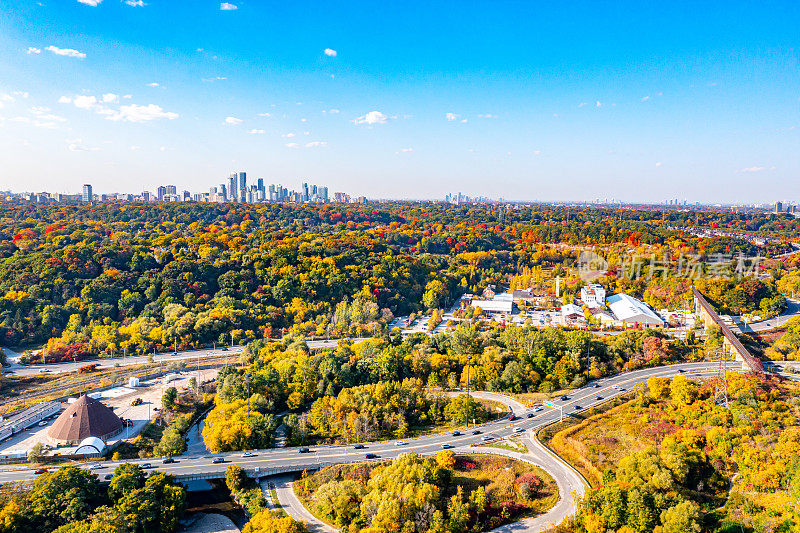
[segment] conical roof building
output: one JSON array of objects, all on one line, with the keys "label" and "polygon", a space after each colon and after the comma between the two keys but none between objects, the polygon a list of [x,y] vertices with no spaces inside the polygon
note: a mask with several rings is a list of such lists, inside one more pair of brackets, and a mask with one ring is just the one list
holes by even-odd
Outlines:
[{"label": "conical roof building", "polygon": [[84,395],[70,405],[58,418],[48,430],[48,436],[56,442],[67,444],[77,444],[89,437],[95,437],[106,440],[120,432],[123,427],[123,422],[111,409],[101,402],[88,396]]}]

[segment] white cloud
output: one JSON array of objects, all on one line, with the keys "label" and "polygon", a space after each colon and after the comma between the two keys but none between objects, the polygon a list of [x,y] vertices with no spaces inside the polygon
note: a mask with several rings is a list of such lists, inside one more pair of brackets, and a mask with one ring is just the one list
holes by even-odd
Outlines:
[{"label": "white cloud", "polygon": [[15,95],[26,99],[29,98],[30,94],[28,92],[22,91],[14,91],[13,94]]},{"label": "white cloud", "polygon": [[158,149],[163,152],[167,150],[167,147],[166,146],[162,146]]},{"label": "white cloud", "polygon": [[366,124],[370,125],[377,124],[385,124],[389,118],[386,115],[379,111],[371,111],[353,121],[356,124]]},{"label": "white cloud", "polygon": [[333,109],[328,110],[328,113],[333,114],[338,114],[340,113],[339,109],[331,108]]},{"label": "white cloud", "polygon": [[301,118],[300,121],[303,122],[307,122],[307,118]]},{"label": "white cloud", "polygon": [[585,102],[582,102],[578,104],[579,109],[580,108],[585,106],[589,104]]},{"label": "white cloud", "polygon": [[78,2],[87,5],[94,7],[98,6],[104,0],[78,0]]},{"label": "white cloud", "polygon": [[124,3],[129,6],[134,7],[142,7],[146,5],[148,5],[142,0],[124,0]]},{"label": "white cloud", "polygon": [[86,54],[74,49],[66,48],[62,49],[52,45],[45,48],[45,50],[49,51],[57,55],[76,58],[82,59],[86,57]]},{"label": "white cloud", "polygon": [[324,54],[330,57],[335,57],[338,55],[337,51],[330,48],[326,48],[324,51]]},{"label": "white cloud", "polygon": [[225,80],[227,79],[227,77],[217,76],[216,77],[204,78],[200,79],[204,82],[208,83],[216,81]]},{"label": "white cloud", "polygon": [[27,52],[29,54],[39,54],[41,53],[41,49],[34,47],[28,47]]},{"label": "white cloud", "polygon": [[750,167],[743,168],[738,172],[749,173],[753,173],[760,172],[766,170],[766,168],[764,167],[757,166],[754,166]]},{"label": "white cloud", "polygon": [[297,143],[291,142],[293,143],[286,143],[285,146],[289,148],[299,148],[299,144]]},{"label": "white cloud", "polygon": [[649,94],[648,96],[645,96],[641,98],[641,101],[648,101],[650,98]]},{"label": "white cloud", "polygon": [[140,123],[160,119],[174,120],[180,116],[176,113],[166,111],[158,105],[152,104],[144,106],[133,104],[120,106],[119,111],[113,112],[107,118],[113,121],[120,121]]},{"label": "white cloud", "polygon": [[264,134],[266,130],[262,129],[250,129],[252,130],[248,131],[248,134]]},{"label": "white cloud", "polygon": [[282,137],[287,138],[292,138],[296,136],[296,134],[294,133],[286,133],[288,134],[283,134]]},{"label": "white cloud", "polygon": [[497,115],[491,114],[479,114],[478,117],[481,118],[490,119],[497,118]]},{"label": "white cloud", "polygon": [[397,154],[402,153],[410,153],[414,151],[413,148],[403,148],[396,152]]},{"label": "white cloud", "polygon": [[77,107],[83,109],[91,109],[97,107],[98,101],[96,97],[89,95],[77,95],[72,99],[72,103]]},{"label": "white cloud", "polygon": [[122,97],[122,98],[127,99],[131,99],[132,97],[132,95],[131,94],[127,94]]},{"label": "white cloud", "polygon": [[662,162],[658,161],[660,162],[656,162],[655,165],[656,167],[660,167],[662,166]]},{"label": "white cloud", "polygon": [[600,106],[601,108],[603,104],[599,101],[596,101],[596,102],[595,106],[599,108]]},{"label": "white cloud", "polygon": [[541,150],[535,150],[531,153],[536,156],[541,155]]},{"label": "white cloud", "polygon": [[160,87],[160,84],[156,82],[152,82],[147,84],[148,87]]},{"label": "white cloud", "polygon": [[244,121],[243,120],[235,117],[229,116],[225,118],[225,124],[232,125],[236,125],[240,124]]},{"label": "white cloud", "polygon": [[264,117],[270,117],[271,115],[270,113],[266,112],[264,113],[258,113],[257,116]]},{"label": "white cloud", "polygon": [[467,123],[468,121],[468,119],[464,118],[466,119],[463,119],[459,122],[463,123]]},{"label": "white cloud", "polygon": [[105,103],[116,103],[119,99],[118,95],[111,93],[107,93],[102,95],[102,101]]},{"label": "white cloud", "polygon": [[72,98],[67,96],[61,96],[58,101],[58,103],[65,104],[73,103],[72,102]]},{"label": "white cloud", "polygon": [[450,121],[454,121],[459,119],[460,115],[453,113],[449,112],[445,114],[445,116],[446,120]]},{"label": "white cloud", "polygon": [[82,139],[78,138],[79,139],[68,140],[64,141],[68,144],[68,150],[73,152],[94,151],[100,150],[96,147],[88,147],[83,143]]},{"label": "white cloud", "polygon": [[309,148],[314,147],[322,147],[327,145],[327,142],[323,141],[313,141],[305,144],[305,147]]},{"label": "white cloud", "polygon": [[10,103],[15,101],[15,98],[9,94],[1,93],[0,94],[0,108],[2,108],[5,102],[6,103]]},{"label": "white cloud", "polygon": [[141,147],[136,145],[133,145],[128,148],[132,151],[137,151],[141,149]]},{"label": "white cloud", "polygon": [[226,11],[229,10],[237,10],[238,8],[239,7],[235,5],[227,2],[224,2],[220,4],[220,10]]}]

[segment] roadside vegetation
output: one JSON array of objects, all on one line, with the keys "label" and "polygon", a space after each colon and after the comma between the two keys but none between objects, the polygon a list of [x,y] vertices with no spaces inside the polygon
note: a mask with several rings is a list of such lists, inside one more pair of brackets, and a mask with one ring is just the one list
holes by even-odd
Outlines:
[{"label": "roadside vegetation", "polygon": [[170,475],[159,473],[147,474],[136,466],[123,463],[115,469],[108,485],[102,485],[94,473],[71,465],[41,475],[31,484],[3,484],[0,488],[0,532],[13,533],[30,531],[68,533],[86,533],[100,531],[119,533],[175,533],[185,509],[186,492],[183,486],[174,482]]},{"label": "roadside vegetation", "polygon": [[627,402],[589,417],[555,433],[548,444],[581,471],[593,486],[582,502],[577,516],[562,525],[561,531],[580,532],[674,532],[793,531],[800,528],[800,516],[797,504],[800,499],[800,432],[797,427],[797,410],[800,403],[800,386],[772,377],[729,372],[727,385],[728,408],[715,401],[715,381],[697,384],[680,375],[673,379],[652,377]]},{"label": "roadside vegetation", "polygon": [[316,516],[346,532],[387,533],[401,531],[424,531],[435,533],[482,532],[525,517],[538,514],[550,508],[558,498],[554,481],[537,467],[501,456],[487,455],[456,455],[444,449],[434,457],[423,458],[413,453],[404,454],[390,462],[341,465],[331,466],[295,482],[295,491]]}]

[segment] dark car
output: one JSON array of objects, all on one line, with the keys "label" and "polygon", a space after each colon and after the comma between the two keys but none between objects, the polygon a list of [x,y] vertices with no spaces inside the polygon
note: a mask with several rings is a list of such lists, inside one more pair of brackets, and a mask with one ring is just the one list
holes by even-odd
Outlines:
[{"label": "dark car", "polygon": [[579,405],[575,405],[574,408],[574,410],[580,410],[581,408],[581,406]]},{"label": "dark car", "polygon": [[597,400],[599,401],[605,399],[601,396],[597,396],[596,399]]},{"label": "dark car", "polygon": [[683,369],[678,369],[679,374],[680,373],[684,373],[686,371]]},{"label": "dark car", "polygon": [[222,346],[221,351],[228,351],[228,348],[227,347],[223,347]]},{"label": "dark car", "polygon": [[310,453],[310,449],[306,447],[302,447],[299,449],[299,453]]},{"label": "dark car", "polygon": [[480,435],[481,433],[481,431],[479,430],[474,430],[473,432],[472,430],[472,435]]},{"label": "dark car", "polygon": [[363,449],[366,447],[362,444],[356,444],[355,446],[354,444],[354,449]]},{"label": "dark car", "polygon": [[565,395],[561,397],[561,400],[564,401],[568,401],[569,399],[569,397]]},{"label": "dark car", "polygon": [[598,383],[596,383],[592,386],[595,388],[600,388],[600,384]]},{"label": "dark car", "polygon": [[162,464],[170,464],[175,463],[175,460],[171,457],[167,457],[162,460]]},{"label": "dark car", "polygon": [[106,474],[104,477],[105,480],[111,480],[113,476],[113,474]]},{"label": "dark car", "polygon": [[369,453],[365,455],[366,460],[367,459],[375,459],[379,456],[373,453]]},{"label": "dark car", "polygon": [[441,445],[442,450],[443,449],[448,449],[453,448],[453,445],[446,443],[445,443]]},{"label": "dark car", "polygon": [[534,414],[532,413],[527,413],[526,416],[526,418],[533,418]]},{"label": "dark car", "polygon": [[509,422],[510,421],[514,421],[519,419],[520,418],[515,415],[512,415],[508,417]]},{"label": "dark car", "polygon": [[224,463],[225,461],[224,457],[215,457],[212,462],[213,464],[217,464]]},{"label": "dark car", "polygon": [[460,431],[454,431],[450,434],[453,436],[461,436],[461,435]]}]

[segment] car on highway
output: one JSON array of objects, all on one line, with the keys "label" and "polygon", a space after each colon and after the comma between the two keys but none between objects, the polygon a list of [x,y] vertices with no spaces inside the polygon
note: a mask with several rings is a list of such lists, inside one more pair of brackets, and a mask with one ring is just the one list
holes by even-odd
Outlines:
[{"label": "car on highway", "polygon": [[678,373],[685,373],[685,370],[683,369],[678,369]]},{"label": "car on highway", "polygon": [[162,459],[162,464],[170,464],[175,463],[175,460],[171,457],[167,457]]},{"label": "car on highway", "polygon": [[561,397],[561,400],[564,401],[568,401],[569,399],[569,397],[565,395]]},{"label": "car on highway", "polygon": [[223,351],[229,351],[229,348],[225,347],[221,347],[220,350]]},{"label": "car on highway", "polygon": [[47,425],[47,422],[43,420],[44,421],[41,421],[37,424],[41,427],[43,427]]},{"label": "car on highway", "polygon": [[518,427],[513,430],[514,433],[521,433],[525,431],[523,428],[519,427]]},{"label": "car on highway", "polygon": [[453,444],[443,443],[441,446],[442,449],[448,449],[453,448]]},{"label": "car on highway", "polygon": [[147,469],[152,468],[152,467],[151,463],[147,462],[141,464],[138,466],[142,469]]},{"label": "car on highway", "polygon": [[297,451],[300,453],[310,453],[310,449],[306,447],[302,447]]},{"label": "car on highway", "polygon": [[512,415],[508,417],[509,422],[510,421],[514,421],[519,419],[520,418],[515,415]]},{"label": "car on highway", "polygon": [[453,431],[451,434],[451,436],[461,436],[461,432],[459,431]]},{"label": "car on highway", "polygon": [[407,442],[403,441],[397,441],[396,443],[395,441],[395,446],[404,446],[408,444]]},{"label": "car on highway", "polygon": [[533,418],[534,416],[534,414],[529,412],[529,413],[526,414],[526,418]]},{"label": "car on highway", "polygon": [[481,433],[481,431],[479,430],[473,430],[472,433],[472,435],[480,435]]},{"label": "car on highway", "polygon": [[484,435],[481,440],[484,441],[489,441],[493,439],[493,437],[489,435]]},{"label": "car on highway", "polygon": [[43,474],[48,472],[48,469],[44,468],[42,468],[34,470],[34,474],[37,475]]},{"label": "car on highway", "polygon": [[243,458],[254,457],[257,455],[252,452],[244,452],[242,455]]},{"label": "car on highway", "polygon": [[366,447],[362,444],[356,444],[355,446],[354,444],[354,449],[363,449]]},{"label": "car on highway", "polygon": [[373,453],[368,453],[365,455],[365,459],[375,459],[379,457],[379,456]]},{"label": "car on highway", "polygon": [[52,371],[48,369],[41,369],[40,368],[39,373],[49,373]]},{"label": "car on highway", "polygon": [[575,409],[576,411],[581,409],[582,407],[579,405],[575,405],[574,407],[574,411]]},{"label": "car on highway", "polygon": [[536,407],[534,410],[534,412],[540,412],[544,409],[541,407]]},{"label": "car on highway", "polygon": [[105,467],[106,466],[100,463],[96,463],[98,464],[94,464],[89,467],[92,470],[104,469]]},{"label": "car on highway", "polygon": [[215,457],[212,461],[213,464],[217,464],[224,463],[225,461],[224,457]]},{"label": "car on highway", "polygon": [[596,383],[592,386],[595,388],[600,388],[601,385],[598,383]]},{"label": "car on highway", "polygon": [[111,480],[113,476],[114,475],[109,473],[104,476],[104,480]]},{"label": "car on highway", "polygon": [[597,396],[596,399],[598,401],[600,401],[604,399],[602,396]]}]

